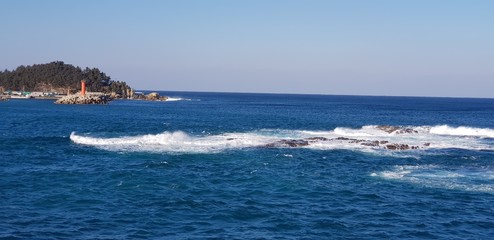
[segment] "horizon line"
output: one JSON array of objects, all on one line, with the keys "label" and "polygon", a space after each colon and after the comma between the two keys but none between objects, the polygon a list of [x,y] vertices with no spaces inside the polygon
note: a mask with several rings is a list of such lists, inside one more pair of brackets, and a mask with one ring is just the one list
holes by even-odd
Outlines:
[{"label": "horizon line", "polygon": [[242,94],[260,94],[283,95],[304,95],[327,96],[337,96],[360,97],[398,97],[421,98],[444,98],[467,99],[494,99],[494,97],[482,97],[460,96],[429,96],[407,95],[382,95],[360,94],[340,94],[318,93],[293,93],[285,92],[287,93],[279,92],[253,92],[231,91],[206,91],[184,90],[160,90],[140,89],[136,89],[136,91],[162,92],[173,92],[196,93],[219,93]]}]

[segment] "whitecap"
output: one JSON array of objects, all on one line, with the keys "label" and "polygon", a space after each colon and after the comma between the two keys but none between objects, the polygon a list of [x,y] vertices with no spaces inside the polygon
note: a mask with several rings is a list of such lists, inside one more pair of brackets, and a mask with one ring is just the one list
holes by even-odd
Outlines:
[{"label": "whitecap", "polygon": [[164,101],[191,101],[192,99],[177,97],[169,97]]},{"label": "whitecap", "polygon": [[405,165],[403,166],[395,166],[390,170],[370,173],[370,176],[389,180],[406,182],[426,187],[435,188],[482,192],[494,192],[494,184],[492,176],[494,176],[494,171],[482,169],[472,169],[464,168],[448,169],[444,167],[436,165],[421,165],[419,166]]},{"label": "whitecap", "polygon": [[483,137],[494,138],[494,129],[484,128],[467,127],[463,126],[457,127],[451,127],[447,125],[438,125],[440,126],[435,126],[430,129],[430,133],[440,135],[462,136]]},{"label": "whitecap", "polygon": [[[386,132],[374,124],[355,129],[338,127],[333,130],[322,131],[304,130],[262,129],[250,132],[232,132],[214,135],[204,133],[198,136],[190,135],[181,131],[170,132],[166,131],[162,133],[133,136],[107,137],[96,137],[90,134],[81,134],[71,133],[70,138],[74,143],[91,146],[114,151],[140,151],[186,153],[215,153],[230,149],[237,149],[253,147],[270,147],[275,148],[296,147],[320,150],[344,149],[400,157],[404,156],[417,158],[417,155],[425,154],[427,150],[454,149],[479,150],[494,150],[492,143],[479,136],[484,136],[492,129],[481,129],[484,131],[476,131],[478,136],[465,136],[464,130],[461,134],[437,134],[439,127],[424,126],[392,127],[400,130]],[[387,149],[387,144],[402,144],[415,147],[415,149],[403,151],[394,151]],[[295,141],[302,140],[309,143],[295,146],[291,146],[284,141]],[[362,141],[369,143],[378,141],[377,145],[363,144]],[[105,135],[97,132],[98,136]],[[469,130],[474,128],[464,127]]]}]

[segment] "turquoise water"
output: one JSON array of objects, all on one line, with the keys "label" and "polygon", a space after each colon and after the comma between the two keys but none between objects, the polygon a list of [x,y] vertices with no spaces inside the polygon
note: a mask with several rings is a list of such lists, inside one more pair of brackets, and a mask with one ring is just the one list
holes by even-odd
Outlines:
[{"label": "turquoise water", "polygon": [[[0,104],[0,238],[32,238],[121,239],[146,238],[193,239],[215,238],[234,239],[284,239],[359,238],[364,239],[401,238],[486,239],[494,235],[494,99],[474,99],[249,94],[248,94],[166,92],[177,101],[157,102],[121,100],[105,105],[56,105],[50,100],[11,100]],[[419,148],[404,150],[386,149],[388,144],[402,144]],[[379,145],[362,145],[378,140]]]}]

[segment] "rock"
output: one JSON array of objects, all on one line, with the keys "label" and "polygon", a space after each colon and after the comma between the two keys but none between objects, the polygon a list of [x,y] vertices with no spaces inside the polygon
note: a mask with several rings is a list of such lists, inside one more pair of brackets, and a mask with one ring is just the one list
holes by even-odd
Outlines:
[{"label": "rock", "polygon": [[155,101],[165,101],[169,98],[165,96],[160,96],[160,94],[156,92],[153,92],[146,95],[146,100]]},{"label": "rock", "polygon": [[305,139],[312,142],[321,141],[326,141],[330,140],[324,137],[309,137],[311,138],[307,138]]},{"label": "rock", "polygon": [[[384,140],[378,141],[380,140],[371,140],[357,139],[342,137],[334,138],[330,139],[323,137],[311,137],[303,139],[285,139],[279,140],[275,142],[264,145],[263,147],[271,148],[282,147],[303,147],[321,141],[345,141],[348,143],[359,144],[363,146],[366,146],[378,148],[382,146],[382,148],[390,150],[408,150],[412,149],[415,150],[421,148],[418,146],[414,146],[406,144],[396,143],[389,143],[389,141]],[[430,145],[430,142],[423,145],[426,146]]]},{"label": "rock", "polygon": [[410,146],[406,144],[389,144],[384,147],[390,150],[406,150],[410,149]]},{"label": "rock", "polygon": [[418,133],[418,131],[410,128],[404,128],[400,129],[394,132],[397,134],[413,133]]},{"label": "rock", "polygon": [[386,149],[395,150],[397,149],[397,146],[393,144],[391,145],[386,145],[385,147]]},{"label": "rock", "polygon": [[411,128],[406,128],[394,126],[383,125],[385,126],[377,126],[376,128],[391,134],[392,133],[400,134],[411,133],[418,133],[418,131]]},{"label": "rock", "polygon": [[379,146],[379,141],[369,141],[361,143],[361,145],[368,146],[372,146],[374,147]]},{"label": "rock", "polygon": [[121,95],[114,92],[113,91],[110,95],[111,98],[114,99],[119,99],[123,97]]},{"label": "rock", "polygon": [[354,141],[358,139],[353,139],[345,137],[338,137],[331,140],[338,140],[347,141],[354,140]]},{"label": "rock", "polygon": [[432,144],[428,143],[424,143],[423,145],[428,147],[429,146]]},{"label": "rock", "polygon": [[391,133],[401,128],[394,126],[383,125],[381,126],[377,126],[376,128],[386,132],[389,133]]},{"label": "rock", "polygon": [[146,95],[147,100],[158,100],[160,97],[159,93],[155,92],[153,92]]},{"label": "rock", "polygon": [[270,143],[265,145],[265,147],[271,148],[274,147],[281,147],[285,146],[292,147],[297,147],[308,146],[309,144],[309,142],[305,140],[296,140],[288,139],[284,139],[274,143]]}]

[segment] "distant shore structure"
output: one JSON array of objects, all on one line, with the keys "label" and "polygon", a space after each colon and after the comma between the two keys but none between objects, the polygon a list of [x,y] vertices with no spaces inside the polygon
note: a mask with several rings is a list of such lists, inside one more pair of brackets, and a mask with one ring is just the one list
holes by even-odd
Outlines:
[{"label": "distant shore structure", "polygon": [[84,80],[81,80],[81,90],[79,93],[73,94],[69,94],[66,96],[59,99],[54,103],[58,104],[106,104],[112,100],[114,99],[111,95],[98,92],[90,93],[86,94],[86,80],[82,79]]},{"label": "distant shore structure", "polygon": [[132,98],[130,90],[133,89],[123,81],[112,80],[110,76],[106,74],[98,68],[79,67],[59,61],[43,64],[36,64],[29,66],[22,65],[13,70],[0,71],[0,91],[7,95],[17,95],[10,92],[20,92],[25,96],[35,92],[41,92],[45,96],[39,97],[33,95],[34,98],[46,99],[50,97],[55,99],[81,91],[81,80],[85,80],[86,96],[90,91],[97,92],[102,92],[106,94],[114,94],[116,98],[123,99]]},{"label": "distant shore structure", "polygon": [[123,94],[113,91],[108,91],[108,89],[97,92],[92,92],[88,91],[88,85],[92,89],[90,80],[85,78],[80,81],[80,91],[69,86],[64,87],[63,91],[67,91],[66,95],[58,92],[44,92],[49,90],[26,92],[24,88],[22,91],[17,91],[7,90],[6,92],[4,87],[0,85],[0,100],[5,101],[9,99],[56,99],[56,104],[106,104],[115,99],[147,100],[148,101],[166,101],[170,98],[166,96],[162,96],[157,92],[153,92],[146,94],[143,92],[136,91],[130,87],[123,90]]},{"label": "distant shore structure", "polygon": [[[59,99],[65,98],[67,103],[76,104],[96,104],[101,102],[105,103],[114,99],[144,100],[153,101],[167,101],[169,97],[163,96],[156,92],[145,94],[142,92],[135,92],[126,82],[113,80],[98,68],[83,68],[59,61],[55,61],[50,63],[27,66],[22,65],[13,70],[0,71],[0,94],[3,99],[49,99],[60,100],[56,103],[66,103]],[[105,100],[92,99],[96,96],[101,96],[106,95]],[[90,100],[78,101],[82,97],[89,97]]]}]

